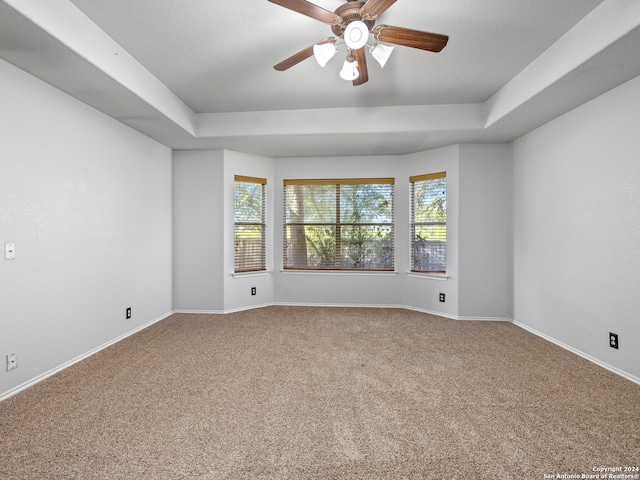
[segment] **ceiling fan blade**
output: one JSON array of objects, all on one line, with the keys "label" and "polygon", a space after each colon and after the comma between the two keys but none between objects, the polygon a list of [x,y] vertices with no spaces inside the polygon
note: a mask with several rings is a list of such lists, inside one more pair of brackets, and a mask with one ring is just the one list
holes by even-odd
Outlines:
[{"label": "ceiling fan blade", "polygon": [[294,66],[313,55],[313,45],[312,45],[286,59],[274,66],[274,69],[278,71],[284,71]]},{"label": "ceiling fan blade", "polygon": [[286,59],[274,66],[274,69],[278,71],[284,71],[292,67],[306,59],[314,55],[313,49],[314,45],[319,45],[327,43],[335,43],[337,39],[334,37],[330,37],[322,40],[317,43],[306,48]]},{"label": "ceiling fan blade", "polygon": [[338,25],[343,23],[343,19],[334,13],[305,0],[267,0],[273,3],[282,6],[296,12],[330,25]]},{"label": "ceiling fan blade", "polygon": [[368,0],[360,10],[360,15],[363,20],[372,20],[376,18],[390,7],[397,0]]},{"label": "ceiling fan blade", "polygon": [[374,38],[379,41],[392,44],[414,48],[435,52],[440,52],[446,45],[448,41],[448,36],[440,34],[426,32],[399,27],[384,25],[378,25],[372,31]]},{"label": "ceiling fan blade", "polygon": [[359,74],[358,78],[352,81],[353,86],[358,86],[363,84],[368,81],[368,73],[366,55],[364,46],[361,48],[354,51],[354,55],[357,63],[357,67]]}]

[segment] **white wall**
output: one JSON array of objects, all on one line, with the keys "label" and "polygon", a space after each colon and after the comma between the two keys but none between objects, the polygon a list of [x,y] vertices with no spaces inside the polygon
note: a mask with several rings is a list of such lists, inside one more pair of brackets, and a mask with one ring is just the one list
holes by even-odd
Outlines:
[{"label": "white wall", "polygon": [[[17,256],[12,260],[0,259],[0,357],[3,363],[0,373],[0,397],[91,351],[171,312],[171,154],[170,150],[14,67],[0,59],[0,244],[15,243]],[[18,368],[8,373],[4,367],[4,357],[11,352],[18,354]],[[133,319],[125,320],[125,307],[132,307]]]},{"label": "white wall", "polygon": [[[406,274],[410,269],[410,259],[408,225],[407,219],[407,236],[403,246],[402,267],[403,276],[402,289],[404,305],[423,311],[437,313],[454,318],[458,318],[459,288],[459,193],[459,146],[452,146],[406,156],[405,182],[412,176],[431,173],[446,172],[447,186],[447,267],[446,278],[440,278],[435,276]],[[403,203],[407,204],[405,216],[409,219],[409,193],[407,189],[406,198]],[[439,302],[439,293],[445,293],[445,303]]]},{"label": "white wall", "polygon": [[[174,258],[174,309],[178,311],[194,311],[223,313],[269,304],[273,302],[273,235],[274,199],[273,159],[225,150],[198,150],[194,151],[175,151],[173,156]],[[267,273],[234,276],[234,175],[254,176],[267,179]],[[251,287],[256,287],[257,295],[251,296]]]},{"label": "white wall", "polygon": [[[395,199],[396,234],[408,225],[408,206],[404,200],[408,191],[403,180],[404,172],[402,157],[388,156],[376,157],[338,157],[277,159],[275,166],[275,181],[280,191],[276,191],[275,206],[275,250],[274,299],[276,303],[285,304],[360,305],[398,305],[400,301],[399,279],[397,274],[369,273],[282,273],[283,259],[283,208],[282,187],[284,179],[345,178],[365,177],[370,178],[396,178]],[[399,239],[396,235],[396,261],[403,256],[403,243],[401,233]]]},{"label": "white wall", "polygon": [[[273,300],[274,239],[274,200],[276,195],[280,194],[280,190],[276,190],[274,183],[274,160],[270,158],[246,154],[225,150],[224,155],[224,189],[223,193],[225,230],[223,251],[224,257],[223,273],[224,279],[224,311],[232,311],[252,307],[271,304]],[[263,178],[267,179],[266,192],[266,253],[267,273],[245,274],[234,275],[234,175],[242,175]],[[251,287],[256,287],[256,296],[251,296]]]},{"label": "white wall", "polygon": [[460,145],[459,182],[459,234],[458,269],[459,279],[458,314],[460,318],[513,319],[513,264],[512,185],[513,171],[510,145],[475,144],[471,145]]},{"label": "white wall", "polygon": [[[175,213],[175,309],[229,312],[269,304],[404,306],[457,318],[510,318],[512,310],[511,271],[511,188],[510,148],[502,145],[474,145],[463,148],[454,146],[406,156],[272,159],[228,151],[215,153],[224,157],[223,187],[218,181],[211,183],[213,176],[220,175],[219,160],[213,167],[211,154],[206,152],[176,152],[174,156],[174,204],[178,206],[180,198],[189,198]],[[284,179],[353,178],[359,177],[395,177],[395,273],[348,272],[283,272],[283,208],[282,187]],[[446,280],[407,274],[410,269],[409,232],[409,176],[446,170],[448,185],[448,270]],[[233,276],[233,178],[235,174],[267,177],[267,256],[268,274]],[[460,237],[460,164],[465,169],[470,191],[464,196],[470,224],[468,240]],[[207,240],[189,248],[193,261],[181,265],[179,239],[200,228]],[[468,286],[477,280],[483,282],[482,288],[470,290],[468,298],[461,299],[459,293],[459,244],[471,261],[462,269]],[[488,208],[498,215],[484,221],[476,219],[476,213]],[[212,233],[220,214],[223,218],[224,232]],[[199,291],[200,297],[188,299],[178,294],[184,291]],[[207,277],[220,274],[222,278],[203,278],[193,273],[199,269],[207,269]],[[446,303],[439,302],[437,295],[446,293]],[[250,296],[251,287],[257,287],[258,296]],[[213,284],[220,297],[210,294]],[[224,209],[208,207],[217,202]],[[485,272],[489,263],[493,268],[492,273]],[[189,226],[183,222],[186,217],[191,218]],[[218,248],[222,234],[223,248]],[[209,303],[196,301],[209,298]],[[491,188],[480,188],[483,183]],[[208,206],[201,211],[203,202]],[[198,290],[204,282],[207,286]]]},{"label": "white wall", "polygon": [[224,309],[224,225],[223,221],[224,207],[224,151],[197,150],[195,151],[174,151],[173,156],[173,265],[174,275],[173,306],[175,310],[220,311]]},{"label": "white wall", "polygon": [[[640,76],[521,138],[514,145],[514,273],[515,321],[636,378],[640,378],[640,329],[638,325],[640,273],[640,138]],[[619,333],[620,350],[608,346],[608,332]]]}]

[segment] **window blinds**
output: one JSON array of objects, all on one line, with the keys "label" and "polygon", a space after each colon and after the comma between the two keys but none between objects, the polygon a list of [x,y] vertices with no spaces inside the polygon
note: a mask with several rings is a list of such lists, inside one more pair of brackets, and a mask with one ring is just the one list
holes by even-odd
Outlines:
[{"label": "window blinds", "polygon": [[410,191],[411,203],[411,270],[418,272],[446,272],[447,243],[446,222],[446,172],[435,173],[410,177],[411,187]]},{"label": "window blinds", "polygon": [[337,270],[377,270],[386,271],[394,269],[394,220],[393,216],[394,178],[365,178],[353,179],[284,180],[284,269]]},{"label": "window blinds", "polygon": [[234,247],[234,267],[235,273],[266,270],[266,256],[265,191],[266,179],[235,175],[234,189],[234,226],[235,230]]}]

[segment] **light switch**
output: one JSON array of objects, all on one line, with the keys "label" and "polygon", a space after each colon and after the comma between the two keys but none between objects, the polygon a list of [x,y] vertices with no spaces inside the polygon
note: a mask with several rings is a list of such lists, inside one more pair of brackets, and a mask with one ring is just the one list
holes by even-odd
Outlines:
[{"label": "light switch", "polygon": [[15,257],[15,244],[11,243],[7,243],[6,245],[5,243],[5,259],[14,259]]}]

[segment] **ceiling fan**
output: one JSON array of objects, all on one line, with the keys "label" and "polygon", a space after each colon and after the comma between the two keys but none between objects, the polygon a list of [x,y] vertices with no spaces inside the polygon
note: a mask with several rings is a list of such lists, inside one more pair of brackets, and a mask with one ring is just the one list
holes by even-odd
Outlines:
[{"label": "ceiling fan", "polygon": [[388,25],[374,26],[376,18],[387,10],[397,0],[349,0],[332,12],[305,0],[268,0],[271,2],[330,25],[334,36],[326,38],[302,50],[274,66],[276,71],[283,71],[288,69],[313,55],[322,67],[336,53],[339,40],[347,45],[347,56],[340,75],[343,79],[352,81],[354,86],[362,85],[368,81],[367,61],[365,47],[371,36],[377,42],[369,48],[370,53],[383,68],[393,48],[385,43],[435,52],[440,52],[447,44],[449,36]]}]

